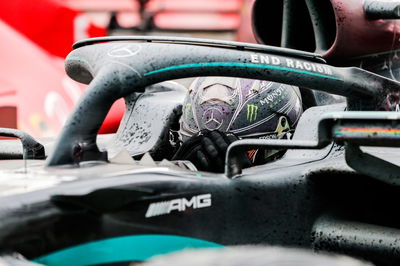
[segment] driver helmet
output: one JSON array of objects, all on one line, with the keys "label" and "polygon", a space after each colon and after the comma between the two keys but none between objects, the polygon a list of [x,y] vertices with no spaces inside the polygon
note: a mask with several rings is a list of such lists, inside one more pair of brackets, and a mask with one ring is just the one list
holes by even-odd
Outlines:
[{"label": "driver helmet", "polygon": [[268,81],[228,77],[199,77],[194,80],[189,88],[189,92],[184,101],[183,105],[182,116],[180,120],[180,135],[183,142],[192,136],[204,130],[216,130],[233,133],[240,138],[257,138],[272,139],[289,138],[295,127],[302,112],[302,103],[299,88],[294,86]]}]

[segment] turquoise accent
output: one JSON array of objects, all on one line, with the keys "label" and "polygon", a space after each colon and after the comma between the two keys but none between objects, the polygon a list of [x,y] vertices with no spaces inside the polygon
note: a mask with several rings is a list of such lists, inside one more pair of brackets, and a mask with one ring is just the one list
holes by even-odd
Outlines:
[{"label": "turquoise accent", "polygon": [[223,245],[194,238],[179,236],[169,235],[133,235],[106,239],[83,244],[51,253],[32,260],[35,262],[51,266],[73,266],[88,265],[129,261],[143,261],[155,256],[181,250],[187,248],[219,248]]},{"label": "turquoise accent", "polygon": [[244,67],[251,68],[270,69],[298,73],[313,76],[321,77],[334,80],[343,80],[338,78],[320,74],[311,72],[294,69],[283,67],[247,63],[225,62],[212,62],[208,63],[201,63],[187,64],[174,66],[163,68],[145,73],[144,76],[147,76],[166,71],[172,70],[189,68],[208,67]]},{"label": "turquoise accent", "polygon": [[343,133],[339,131],[335,131],[334,134],[339,137],[342,137],[343,135]]}]

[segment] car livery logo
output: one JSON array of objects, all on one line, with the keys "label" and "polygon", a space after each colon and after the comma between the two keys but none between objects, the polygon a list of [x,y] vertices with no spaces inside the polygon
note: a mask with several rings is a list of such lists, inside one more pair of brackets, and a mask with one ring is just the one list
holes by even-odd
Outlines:
[{"label": "car livery logo", "polygon": [[109,57],[120,58],[122,58],[134,56],[140,52],[141,48],[142,47],[138,44],[128,44],[130,45],[125,45],[115,48],[111,50],[107,53]]},{"label": "car livery logo", "polygon": [[202,208],[211,207],[211,194],[202,194],[200,195],[194,196],[189,200],[185,198],[180,198],[167,201],[158,202],[150,204],[145,215],[146,218],[163,215],[169,214],[173,211],[182,212],[188,208],[197,209]]},{"label": "car livery logo", "polygon": [[259,107],[256,105],[251,104],[247,104],[247,120],[251,122],[255,121],[257,119],[257,115]]}]

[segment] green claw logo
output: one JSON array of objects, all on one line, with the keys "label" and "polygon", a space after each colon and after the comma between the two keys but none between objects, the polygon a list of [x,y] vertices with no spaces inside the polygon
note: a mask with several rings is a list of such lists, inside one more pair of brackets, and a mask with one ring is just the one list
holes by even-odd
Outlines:
[{"label": "green claw logo", "polygon": [[247,104],[247,120],[249,120],[251,122],[256,120],[257,119],[257,115],[259,107],[255,105],[251,104]]},{"label": "green claw logo", "polygon": [[185,114],[185,118],[188,119],[190,113],[191,105],[189,102],[187,105],[186,103],[184,114]]}]

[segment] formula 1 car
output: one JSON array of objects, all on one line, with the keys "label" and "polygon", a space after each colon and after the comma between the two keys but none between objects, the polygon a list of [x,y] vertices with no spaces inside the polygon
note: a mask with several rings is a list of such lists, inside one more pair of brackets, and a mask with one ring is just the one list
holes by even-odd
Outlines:
[{"label": "formula 1 car", "polygon": [[[267,244],[339,253],[361,258],[379,265],[398,265],[400,260],[400,222],[395,210],[400,181],[400,115],[397,111],[400,82],[356,67],[340,67],[329,65],[319,54],[263,45],[184,38],[152,37],[104,37],[77,42],[65,62],[68,76],[90,86],[70,117],[58,139],[37,141],[24,132],[0,128],[1,135],[21,138],[22,149],[15,140],[1,140],[0,153],[1,160],[0,183],[0,241],[1,259],[9,264],[82,265],[129,263],[146,260],[153,256],[187,248],[218,247],[253,244]],[[276,81],[326,93],[304,111],[292,140],[272,140],[248,139],[235,141],[229,148],[225,160],[225,174],[194,171],[187,162],[154,161],[149,154],[156,155],[162,147],[173,116],[182,103],[186,89],[176,83],[165,82],[183,77],[210,76],[229,76]],[[237,158],[240,152],[258,147],[288,149],[280,160],[244,169]],[[120,98],[125,98],[126,110],[117,134],[100,136],[97,133],[112,104]],[[331,95],[345,96],[345,102]]]},{"label": "formula 1 car", "polygon": [[[400,113],[375,111],[387,106],[387,95],[400,92],[400,82],[357,68],[339,68],[328,65],[316,54],[252,44],[185,39],[126,37],[107,37],[79,42],[66,60],[67,73],[75,80],[91,84],[81,100],[57,141],[45,143],[44,147],[21,132],[2,129],[2,135],[21,137],[23,153],[17,151],[13,141],[2,141],[2,159],[24,157],[24,160],[2,160],[0,226],[2,250],[17,252],[37,262],[50,265],[82,265],[145,260],[151,256],[187,247],[210,247],[244,244],[270,244],[305,247],[349,254],[377,262],[396,264],[399,260],[398,254],[400,233],[395,208],[399,182],[398,151],[400,126]],[[329,92],[347,97],[347,104],[334,104],[312,107],[305,111],[292,140],[239,140],[229,147],[224,175],[188,170],[165,161],[156,163],[146,155],[137,163],[130,158],[158,148],[172,112],[182,101],[185,90],[173,83],[159,83],[167,80],[200,75],[235,76],[271,80]],[[244,170],[235,160],[238,151],[262,146],[289,149],[282,160]],[[112,103],[121,97],[125,97],[127,110],[117,134],[97,138],[97,132]],[[359,146],[382,146],[388,148],[380,149]]]}]

